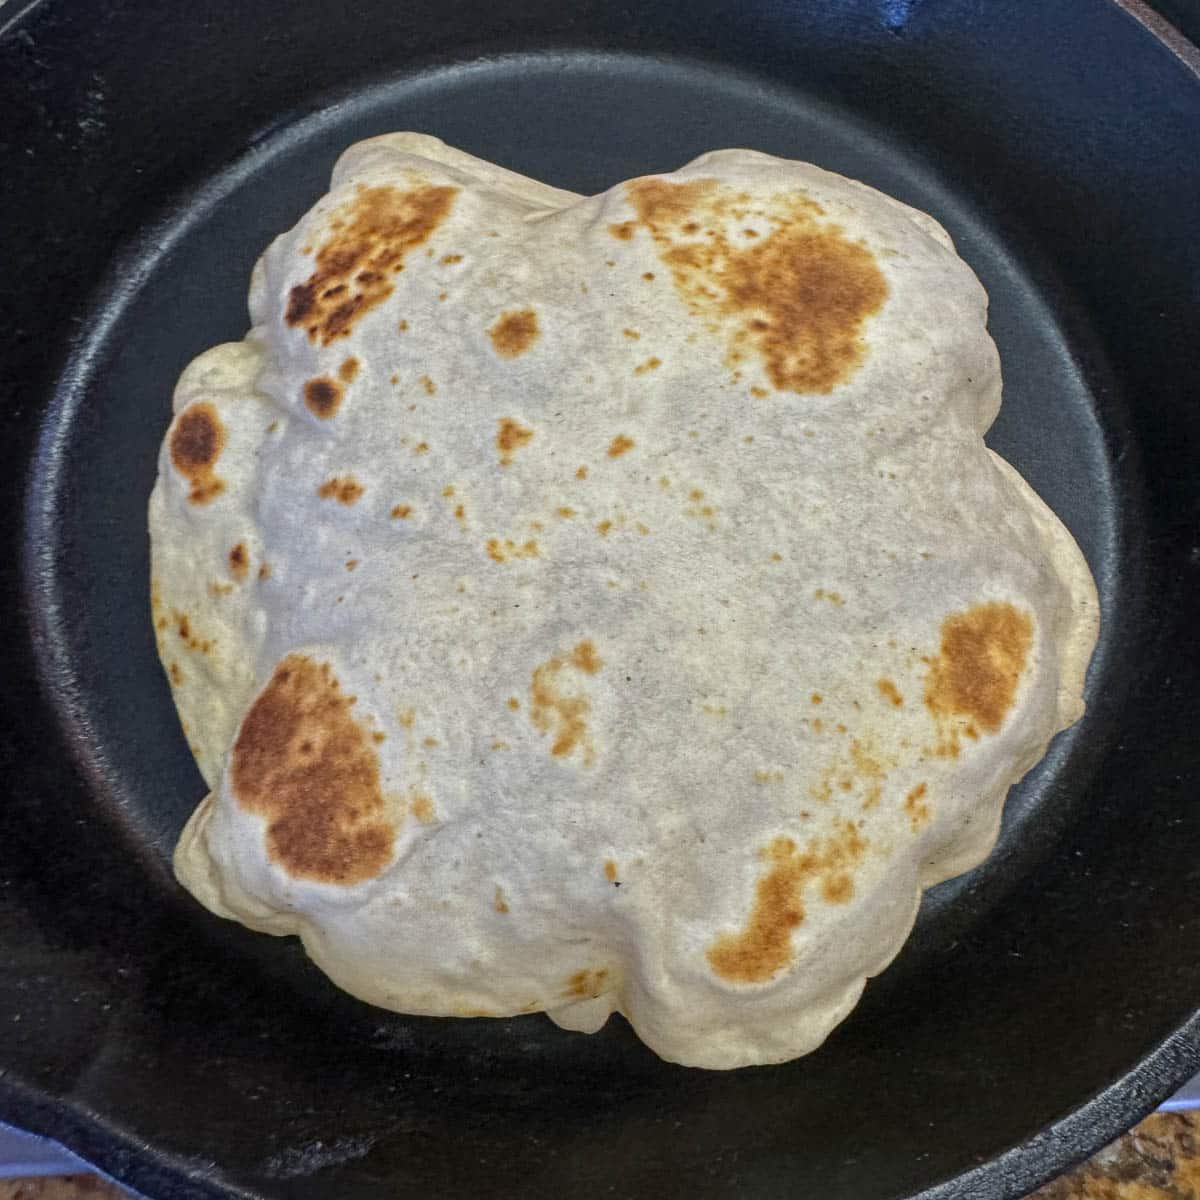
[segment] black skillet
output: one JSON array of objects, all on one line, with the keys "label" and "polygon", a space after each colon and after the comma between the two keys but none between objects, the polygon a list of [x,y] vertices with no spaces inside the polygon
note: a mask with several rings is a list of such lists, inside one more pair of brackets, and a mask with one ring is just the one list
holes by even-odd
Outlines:
[{"label": "black skillet", "polygon": [[[156,1199],[240,1196],[342,1200],[484,1196],[793,1197],[830,1199],[1015,1197],[1129,1126],[1200,1064],[1200,806],[1196,802],[1200,555],[1200,54],[1140,3],[1105,0],[773,0],[604,3],[599,0],[358,0],[347,6],[307,0],[11,0],[0,12],[0,472],[5,543],[0,881],[0,1116],[55,1136]],[[418,129],[555,184],[586,192],[732,144],[803,158],[869,182],[939,217],[988,287],[1006,379],[1004,410],[990,437],[1068,522],[1091,562],[1103,596],[1104,630],[1090,678],[1088,713],[1011,796],[1002,842],[984,867],[929,894],[912,942],[820,1052],[785,1066],[719,1074],[660,1063],[615,1019],[595,1038],[559,1032],[544,1019],[446,1021],[392,1016],[339,995],[291,943],[214,921],[171,884],[170,844],[202,790],[155,659],[147,610],[146,501],[176,373],[201,348],[243,334],[248,271],[257,252],[323,192],[333,158],[350,141],[391,129]],[[1186,26],[1196,6],[1174,0],[1172,16]]]}]

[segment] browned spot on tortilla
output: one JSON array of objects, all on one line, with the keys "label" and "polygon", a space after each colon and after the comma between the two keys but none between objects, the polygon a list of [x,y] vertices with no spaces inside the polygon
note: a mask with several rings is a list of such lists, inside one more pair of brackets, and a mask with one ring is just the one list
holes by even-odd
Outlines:
[{"label": "browned spot on tortilla", "polygon": [[591,707],[587,694],[571,694],[563,686],[565,674],[569,668],[582,674],[596,674],[603,665],[590,640],[580,641],[566,656],[554,656],[533,670],[530,688],[530,720],[541,733],[554,736],[550,752],[554,757],[568,757],[580,748],[583,764],[589,766],[594,762],[595,752],[589,737],[586,720]]},{"label": "browned spot on tortilla", "polygon": [[412,509],[411,505],[407,504],[396,504],[391,510],[390,516],[394,519],[406,519],[411,515]]},{"label": "browned spot on tortilla", "polygon": [[249,556],[245,543],[239,542],[229,551],[228,560],[231,573],[239,579],[244,579],[249,569]]},{"label": "browned spot on tortilla", "polygon": [[572,651],[569,658],[569,662],[578,669],[588,674],[596,674],[604,664],[597,656],[593,643],[589,640],[584,640],[577,644]]},{"label": "browned spot on tortilla", "polygon": [[630,328],[626,328],[622,330],[625,337],[631,340],[639,340],[641,336],[639,332]]},{"label": "browned spot on tortilla", "polygon": [[324,420],[329,419],[335,415],[342,402],[344,390],[341,384],[327,376],[306,380],[303,389],[303,396],[306,407],[317,417]]},{"label": "browned spot on tortilla", "polygon": [[852,898],[854,889],[852,877],[844,872],[830,875],[826,875],[822,882],[822,896],[829,904],[845,904]]},{"label": "browned spot on tortilla", "polygon": [[335,499],[338,503],[348,506],[355,504],[364,493],[364,488],[352,475],[342,477],[332,477],[320,485],[317,490],[317,495],[323,499]]},{"label": "browned spot on tortilla", "polygon": [[872,808],[878,803],[882,796],[882,788],[887,776],[887,768],[877,753],[864,741],[854,737],[850,744],[850,760],[858,781],[862,784],[864,791],[862,806],[864,810]]},{"label": "browned spot on tortilla", "polygon": [[271,568],[269,564],[264,561],[260,566],[258,573],[258,578],[263,581],[268,580],[271,576]]},{"label": "browned spot on tortilla", "polygon": [[513,559],[534,558],[539,557],[539,549],[536,540],[530,539],[520,545],[511,539],[490,538],[485,545],[489,557],[494,561],[503,563]]},{"label": "browned spot on tortilla", "polygon": [[511,465],[513,453],[528,443],[534,436],[534,430],[524,427],[512,417],[503,417],[498,420],[498,428],[495,441],[502,467]]},{"label": "browned spot on tortilla", "polygon": [[436,393],[437,389],[436,383],[427,375],[423,375],[419,377],[418,381],[428,395],[432,395]]},{"label": "browned spot on tortilla", "polygon": [[515,358],[529,350],[539,336],[539,326],[536,312],[530,308],[503,312],[488,331],[494,348],[497,354],[504,358]]},{"label": "browned spot on tortilla", "polygon": [[576,999],[594,998],[602,994],[608,989],[607,982],[609,974],[607,969],[601,968],[593,970],[584,969],[576,972],[568,978],[565,987],[565,994]]},{"label": "browned spot on tortilla", "polygon": [[496,886],[494,894],[493,907],[496,912],[502,914],[507,914],[509,911],[509,906],[507,902],[503,891],[500,886]]},{"label": "browned spot on tortilla", "polygon": [[183,674],[177,662],[172,661],[169,665],[168,672],[171,683],[175,686],[179,686],[183,681]]},{"label": "browned spot on tortilla", "polygon": [[420,441],[413,449],[412,453],[415,455],[421,455],[429,452],[430,447],[427,441]]},{"label": "browned spot on tortilla", "polygon": [[448,216],[458,189],[446,186],[420,186],[405,191],[390,185],[360,187],[355,196],[335,213],[329,238],[316,252],[315,269],[305,282],[291,288],[284,318],[290,326],[304,328],[310,340],[327,346],[338,338],[348,336],[362,315],[383,302],[393,291],[392,275],[403,269],[406,253],[426,241]]},{"label": "browned spot on tortilla", "polygon": [[643,280],[649,281],[653,281],[655,278],[655,274],[652,272],[645,272],[642,276]]},{"label": "browned spot on tortilla", "polygon": [[603,537],[607,536],[613,526],[613,521],[606,519],[598,523],[596,527],[597,532]]},{"label": "browned spot on tortilla", "polygon": [[210,653],[214,644],[213,640],[203,638],[195,631],[187,614],[172,608],[171,615],[178,637],[189,650],[196,651],[206,655]]},{"label": "browned spot on tortilla", "polygon": [[266,841],[269,858],[291,876],[346,886],[377,876],[391,859],[395,831],[385,816],[377,754],[368,733],[352,718],[353,697],[346,697],[328,664],[319,664],[302,654],[285,656],[243,720],[233,751],[231,763],[232,791],[244,810],[262,815],[267,820]]},{"label": "browned spot on tortilla", "polygon": [[356,377],[360,368],[360,362],[358,358],[352,356],[343,361],[339,369],[339,378],[345,383],[350,384]]},{"label": "browned spot on tortilla", "polygon": [[224,448],[226,438],[225,429],[214,406],[206,400],[189,405],[177,418],[170,437],[170,453],[173,465],[190,483],[189,501],[194,504],[207,504],[224,490],[225,482],[216,476],[214,468]]},{"label": "browned spot on tortilla", "polygon": [[445,254],[439,261],[441,265],[450,265],[458,263],[462,261],[463,255],[459,253]]},{"label": "browned spot on tortilla", "polygon": [[887,678],[879,678],[876,683],[877,691],[891,704],[896,707],[903,706],[904,698],[893,681]]},{"label": "browned spot on tortilla", "polygon": [[[832,803],[836,794],[835,789],[848,795],[857,788],[861,797],[861,807],[864,811],[872,809],[880,802],[889,771],[896,766],[895,760],[883,752],[876,744],[870,732],[850,739],[848,751],[839,751],[827,762],[808,789],[809,797],[821,803]],[[815,732],[821,732],[823,724],[819,718],[807,722]],[[839,733],[846,733],[846,726],[839,723],[836,727]]]},{"label": "browned spot on tortilla", "polygon": [[819,705],[823,702],[823,698],[821,694],[815,692],[810,695],[810,702],[814,705]]},{"label": "browned spot on tortilla", "polygon": [[432,798],[425,794],[418,793],[409,798],[409,809],[418,822],[425,824],[432,823],[436,818],[436,811]]},{"label": "browned spot on tortilla", "polygon": [[348,559],[344,565],[347,571],[352,571],[356,569],[359,564],[359,559]]},{"label": "browned spot on tortilla", "polygon": [[927,791],[926,783],[922,782],[914,786],[905,797],[904,807],[910,818],[911,826],[914,832],[918,831],[922,825],[928,821],[930,814],[928,806],[924,801]]},{"label": "browned spot on tortilla", "polygon": [[660,259],[670,268],[678,294],[692,314],[728,338],[730,365],[742,362],[746,346],[756,349],[770,382],[779,391],[827,394],[862,364],[866,351],[862,333],[866,320],[881,308],[889,292],[885,279],[868,247],[845,236],[840,227],[817,220],[823,210],[800,192],[771,198],[759,215],[771,224],[771,231],[748,246],[735,246],[723,230],[725,219],[738,216],[752,198],[727,190],[712,178],[676,183],[650,176],[625,185],[640,221],[657,243]]},{"label": "browned spot on tortilla", "polygon": [[825,600],[834,605],[840,607],[844,605],[844,599],[838,592],[832,591],[828,591],[822,588],[816,588],[813,594],[815,599],[820,600]]},{"label": "browned spot on tortilla", "polygon": [[616,882],[618,871],[616,862],[611,859],[606,859],[604,865],[604,872],[606,879],[610,882]]},{"label": "browned spot on tortilla", "polygon": [[806,850],[800,851],[791,837],[779,836],[759,853],[769,866],[756,885],[755,903],[742,931],[722,934],[709,946],[706,956],[714,972],[727,981],[748,984],[766,982],[792,961],[791,932],[805,920],[803,894],[810,883],[820,882],[823,894],[832,889],[831,902],[840,903],[849,898],[853,891],[852,872],[868,846],[854,825],[846,822],[830,838],[811,842]]},{"label": "browned spot on tortilla", "polygon": [[657,356],[652,356],[634,368],[634,375],[640,375],[656,369],[661,365],[661,361]]},{"label": "browned spot on tortilla", "polygon": [[635,447],[636,442],[625,434],[619,434],[614,437],[607,450],[607,456],[611,458],[619,457]]},{"label": "browned spot on tortilla", "polygon": [[610,224],[608,227],[610,234],[619,240],[631,240],[634,235],[637,223],[631,220],[623,222]]},{"label": "browned spot on tortilla", "polygon": [[518,698],[514,696],[508,698],[507,705],[511,710],[518,710],[520,707],[520,702]]},{"label": "browned spot on tortilla", "polygon": [[1012,706],[1032,643],[1033,627],[1031,616],[1007,602],[987,601],[948,616],[942,621],[939,654],[930,662],[924,690],[925,705],[939,725],[941,736],[936,753],[953,758],[959,753],[959,732],[977,738],[979,729],[992,734],[999,729]]},{"label": "browned spot on tortilla", "polygon": [[588,469],[586,465],[581,465],[577,470],[575,474],[576,479],[581,480],[585,480],[588,475]]}]

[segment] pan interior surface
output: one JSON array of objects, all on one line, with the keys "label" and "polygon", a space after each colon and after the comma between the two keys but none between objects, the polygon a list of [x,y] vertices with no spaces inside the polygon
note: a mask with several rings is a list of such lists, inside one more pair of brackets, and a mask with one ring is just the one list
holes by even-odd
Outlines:
[{"label": "pan interior surface", "polygon": [[[109,274],[75,317],[72,349],[39,425],[26,498],[22,580],[51,736],[85,781],[87,799],[44,836],[75,830],[63,868],[73,892],[60,928],[39,927],[47,955],[76,955],[84,1008],[103,1014],[84,1027],[52,1003],[34,1020],[75,1029],[69,1072],[43,1086],[63,1101],[45,1126],[144,1188],[182,1196],[326,1196],[354,1200],[407,1194],[529,1196],[614,1187],[631,1196],[821,1195],[829,1200],[1017,1194],[1084,1147],[1072,1133],[1019,1161],[1004,1154],[1094,1095],[1175,1028],[1165,1014],[1133,1031],[1119,1026],[1136,1005],[1115,978],[1095,981],[1096,1003],[1080,1018],[1055,921],[1086,924],[1087,888],[1071,887],[1068,860],[1090,865],[1115,827],[1140,833],[1119,811],[1128,798],[1104,798],[1106,759],[1141,681],[1147,582],[1139,568],[1145,501],[1139,458],[1104,344],[1107,332],[1025,217],[972,184],[973,162],[951,159],[883,120],[812,87],[694,58],[553,49],[443,63],[330,91],[263,126],[142,214],[140,235],[116,248]],[[1086,693],[1090,711],[1010,794],[999,844],[981,868],[930,891],[905,951],[818,1053],[787,1065],[714,1075],[658,1062],[617,1018],[593,1038],[565,1033],[540,1017],[496,1021],[419,1019],[373,1010],[335,992],[295,944],[215,922],[179,893],[169,873],[173,842],[204,789],[177,722],[150,630],[145,509],[176,376],[199,351],[245,333],[248,273],[258,254],[324,192],[335,156],[355,140],[398,129],[418,130],[551,184],[589,194],[641,173],[670,170],[708,149],[737,145],[811,162],[867,183],[938,218],[985,286],[1004,375],[1004,406],[987,442],[1016,466],[1072,531],[1098,580],[1104,622]],[[91,939],[87,906],[107,912],[112,891],[124,891],[120,920]],[[49,905],[46,880],[16,866],[22,894]],[[1081,954],[1112,948],[1120,933],[1107,926]],[[88,868],[90,827],[97,843],[95,874]]]},{"label": "pan interior surface", "polygon": [[[879,132],[798,96],[700,66],[588,55],[554,55],[436,71],[369,89],[313,118],[269,132],[252,153],[179,210],[135,265],[140,285],[106,308],[73,398],[47,433],[43,501],[47,507],[46,543],[54,545],[52,530],[74,531],[72,552],[53,555],[44,582],[49,611],[83,624],[61,624],[50,642],[80,706],[72,715],[72,741],[167,890],[170,854],[183,822],[205,790],[183,737],[153,644],[146,606],[148,572],[144,509],[175,376],[196,352],[245,332],[245,293],[251,265],[275,233],[291,225],[325,189],[330,165],[342,148],[361,138],[403,127],[432,132],[450,143],[571,191],[596,192],[622,179],[675,167],[709,148],[752,142],[752,148],[812,162],[864,181],[938,217],[990,292],[990,329],[998,343],[1005,376],[1004,404],[989,443],[1015,464],[1069,525],[1100,582],[1110,621],[1117,596],[1113,576],[1115,500],[1094,403],[1057,319],[1012,252],[914,156]],[[915,977],[952,936],[944,926],[964,926],[1018,883],[1042,845],[1039,835],[1073,768],[1071,746],[1087,730],[1082,723],[1060,736],[1051,755],[1012,792],[998,854],[974,872],[931,891],[902,969]],[[556,95],[569,96],[569,106],[536,137],[512,113],[535,111]],[[562,1038],[536,1017],[513,1023],[548,1050]],[[256,953],[290,960],[290,948],[264,938]],[[907,997],[886,977],[873,987],[903,1006]],[[411,1027],[437,1040],[446,1023],[412,1020]],[[610,136],[579,140],[579,131],[608,128]],[[567,1039],[567,1056],[589,1051]],[[473,1036],[486,1044],[489,1026],[484,1023]],[[1092,673],[1103,677],[1103,655]]]}]

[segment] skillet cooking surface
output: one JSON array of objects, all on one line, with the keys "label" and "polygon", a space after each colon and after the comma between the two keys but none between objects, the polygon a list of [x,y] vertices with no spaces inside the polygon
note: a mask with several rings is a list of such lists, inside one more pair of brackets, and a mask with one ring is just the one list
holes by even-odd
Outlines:
[{"label": "skillet cooking surface", "polygon": [[[1170,158],[1200,120],[1195,78],[1125,14],[1105,3],[1072,6],[1080,24],[1023,6],[904,3],[743,7],[736,25],[704,6],[622,16],[611,6],[583,6],[559,29],[549,4],[512,27],[497,13],[388,16],[388,5],[364,4],[358,31],[271,29],[252,13],[76,15],[98,5],[40,5],[0,42],[0,61],[45,78],[76,60],[96,67],[57,84],[80,117],[26,166],[10,144],[2,160],[51,180],[51,200],[13,217],[30,235],[0,291],[0,315],[24,314],[8,357],[23,384],[4,455],[23,494],[22,620],[9,655],[13,794],[0,855],[9,882],[0,935],[16,966],[0,980],[0,1010],[22,1018],[0,1032],[0,1113],[55,1134],[155,1194],[338,1197],[554,1195],[584,1187],[629,1195],[882,1197],[1015,1195],[1133,1121],[1196,1062],[1195,1032],[1179,1031],[1200,996],[1195,890],[1199,820],[1178,779],[1195,760],[1189,707],[1198,649],[1186,606],[1199,574],[1186,519],[1195,506],[1194,329],[1185,331],[1186,286],[1197,259],[1195,164]],[[1083,718],[1011,794],[1000,844],[982,868],[931,891],[904,953],[817,1054],[784,1066],[713,1075],[659,1063],[616,1017],[594,1038],[561,1032],[544,1019],[439,1021],[386,1014],[343,997],[308,964],[296,942],[256,936],[203,915],[170,880],[169,851],[204,788],[180,732],[149,628],[145,508],[177,373],[200,350],[245,333],[245,293],[254,257],[324,191],[334,157],[353,140],[396,129],[417,129],[549,183],[587,193],[723,146],[750,146],[857,177],[939,218],[986,286],[1005,377],[1004,408],[989,437],[1072,528],[1099,582],[1104,622]],[[34,83],[21,100],[52,136],[54,100]]]}]

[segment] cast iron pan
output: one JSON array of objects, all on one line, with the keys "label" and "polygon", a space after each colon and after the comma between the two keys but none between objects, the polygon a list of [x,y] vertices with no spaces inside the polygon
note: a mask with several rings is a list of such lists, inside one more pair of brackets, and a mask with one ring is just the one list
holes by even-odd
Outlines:
[{"label": "cast iron pan", "polygon": [[[1200,56],[1142,5],[1105,0],[815,0],[617,4],[586,0],[357,0],[352,4],[13,0],[0,17],[0,426],[4,539],[0,965],[0,1115],[55,1137],[155,1198],[320,1198],[624,1196],[886,1198],[1015,1197],[1126,1128],[1200,1064],[1200,806],[1196,802],[1200,565],[1200,152]],[[1100,583],[1105,626],[1090,678],[1088,713],[1011,796],[1001,844],[983,867],[930,893],[911,943],[819,1053],[784,1066],[709,1074],[658,1062],[616,1018],[595,1038],[561,1032],[544,1019],[447,1021],[388,1015],[342,996],[308,965],[296,943],[256,936],[207,916],[171,883],[171,842],[202,791],[155,657],[148,615],[145,507],[175,376],[197,351],[244,333],[247,278],[255,255],[323,192],[334,156],[351,141],[392,129],[420,129],[549,182],[586,192],[732,144],[805,159],[870,182],[943,220],[986,285],[1006,379],[1004,410],[990,437],[1072,527]]]}]

